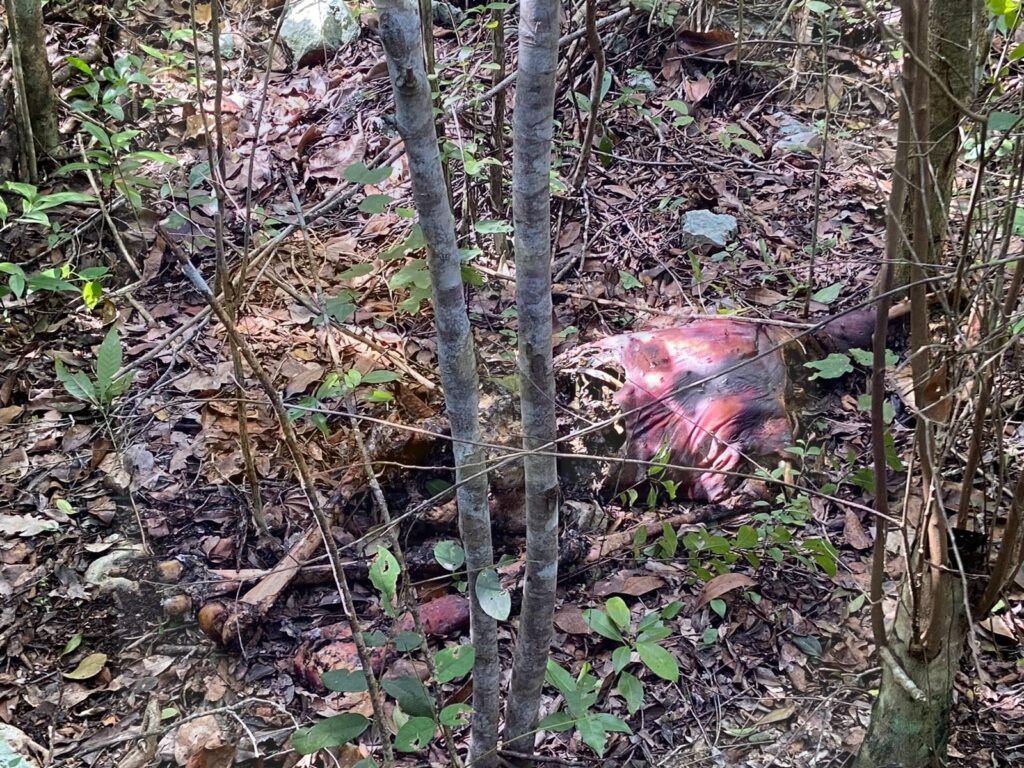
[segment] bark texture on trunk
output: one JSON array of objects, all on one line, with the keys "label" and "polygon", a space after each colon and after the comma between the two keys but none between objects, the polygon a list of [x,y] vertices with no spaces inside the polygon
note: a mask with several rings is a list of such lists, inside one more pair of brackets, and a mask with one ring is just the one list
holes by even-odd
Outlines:
[{"label": "bark texture on trunk", "polygon": [[[560,5],[556,0],[524,0],[520,4],[518,74],[513,121],[513,206],[519,350],[518,365],[525,449],[537,449],[552,442],[556,435],[552,342],[550,170]],[[527,533],[527,558],[525,586],[504,730],[505,743],[515,750],[530,751],[532,739],[512,743],[532,730],[537,718],[541,690],[550,649],[557,577],[558,541],[558,486],[556,460],[553,456],[527,455],[524,460]]]},{"label": "bark texture on trunk", "polygon": [[[940,580],[940,594],[945,606],[943,626],[937,628],[944,639],[934,656],[928,658],[915,635],[912,592],[905,578],[894,623],[889,633],[888,652],[883,654],[882,677],[878,696],[873,706],[869,730],[855,763],[856,768],[931,768],[945,764],[955,675],[963,651],[967,628],[963,583],[959,574],[944,572]],[[927,569],[921,571],[929,578]]]},{"label": "bark texture on trunk", "polygon": [[[943,248],[947,237],[947,224],[957,161],[961,147],[960,128],[965,117],[959,105],[970,106],[977,92],[978,57],[985,23],[984,3],[977,0],[931,0],[929,12],[929,68],[935,77],[929,85],[928,110],[929,117],[928,140],[928,161],[932,170],[927,190],[927,217],[932,235],[928,254],[920,254],[920,258],[930,264],[941,264]],[[905,245],[902,258],[896,266],[893,283],[898,287],[910,282],[911,266]],[[911,194],[908,200],[903,219],[905,231],[909,239],[914,218],[914,198]],[[920,179],[912,178],[911,185],[920,184]]]},{"label": "bark texture on trunk", "polygon": [[7,12],[12,34],[13,54],[18,57],[24,77],[24,97],[36,148],[46,154],[52,153],[58,147],[59,137],[55,109],[56,102],[46,50],[42,9],[39,0],[7,0]]},{"label": "bark texture on trunk", "polygon": [[476,593],[476,575],[493,564],[487,482],[478,415],[479,389],[474,344],[467,312],[454,225],[438,147],[430,89],[425,71],[418,12],[414,0],[378,0],[379,30],[387,55],[389,72],[395,98],[397,126],[405,143],[415,204],[425,240],[433,293],[433,306],[437,328],[439,369],[453,438],[460,528],[466,553],[471,607],[471,637],[476,653],[473,680],[470,762],[476,766],[493,766],[497,760],[499,674],[496,621],[481,609]]}]

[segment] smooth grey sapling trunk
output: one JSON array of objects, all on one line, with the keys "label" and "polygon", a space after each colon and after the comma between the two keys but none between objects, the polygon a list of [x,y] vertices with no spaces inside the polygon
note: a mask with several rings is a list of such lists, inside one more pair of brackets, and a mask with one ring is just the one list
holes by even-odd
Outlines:
[{"label": "smooth grey sapling trunk", "polygon": [[[513,174],[512,183],[519,349],[518,364],[524,449],[551,449],[556,433],[552,347],[550,176],[560,6],[557,0],[524,0],[520,2],[518,73],[513,116]],[[555,456],[529,453],[524,458],[527,537],[526,579],[506,716],[504,742],[514,750],[531,751],[533,738],[527,736],[535,726],[551,641],[557,579],[558,539],[558,482]]]},{"label": "smooth grey sapling trunk", "polygon": [[471,601],[471,635],[476,654],[473,675],[470,763],[474,766],[491,766],[497,763],[499,676],[496,621],[481,609],[476,593],[476,575],[493,564],[487,480],[478,417],[478,375],[460,268],[460,256],[439,153],[430,88],[425,71],[419,18],[414,0],[377,0],[376,5],[380,18],[379,31],[385,50],[394,95],[398,130],[404,141],[412,185],[413,198],[427,247],[427,260],[432,283],[434,315],[437,329],[440,376],[451,427],[456,468],[459,521],[465,551]]}]

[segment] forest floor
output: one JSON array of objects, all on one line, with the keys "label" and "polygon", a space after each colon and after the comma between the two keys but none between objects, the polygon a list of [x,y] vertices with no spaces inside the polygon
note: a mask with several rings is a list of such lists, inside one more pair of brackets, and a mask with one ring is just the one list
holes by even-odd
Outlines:
[{"label": "forest floor", "polygon": [[[46,223],[13,222],[0,231],[0,249],[29,273],[71,267],[23,298],[5,297],[0,359],[0,596],[0,639],[7,659],[0,671],[0,722],[18,726],[49,752],[49,765],[126,766],[133,736],[158,730],[162,765],[293,765],[300,759],[288,746],[293,728],[342,711],[369,712],[365,694],[325,694],[303,665],[325,642],[319,630],[342,619],[335,589],[311,576],[288,590],[238,649],[218,649],[198,628],[193,611],[215,596],[227,601],[274,564],[311,525],[309,510],[263,392],[247,380],[247,424],[270,533],[258,531],[246,490],[233,369],[224,334],[175,262],[164,235],[186,250],[208,280],[214,279],[215,199],[210,182],[208,116],[214,105],[208,6],[198,6],[198,44],[207,98],[200,109],[185,69],[195,56],[188,3],[139,0],[119,17],[58,9],[50,20],[52,54],[92,62],[66,73],[61,95],[73,103],[88,82],[123,85],[107,111],[90,113],[125,142],[107,172],[123,186],[104,198],[121,245],[95,205],[55,204]],[[565,96],[590,92],[591,60],[582,39],[562,48],[554,205],[556,353],[604,335],[726,312],[812,322],[866,301],[884,246],[883,216],[895,131],[894,60],[873,21],[851,7],[823,62],[819,45],[791,45],[790,23],[749,8],[744,23],[772,43],[743,48],[743,62],[679,18],[675,33],[638,11],[603,30],[610,84],[600,110],[602,134],[580,190],[571,189],[586,101]],[[371,447],[399,439],[388,424],[441,429],[443,413],[423,255],[412,232],[407,165],[395,142],[389,82],[369,15],[361,39],[325,63],[294,67],[277,48],[263,89],[276,12],[227,3],[232,57],[223,61],[225,236],[229,264],[236,268],[244,247],[244,212],[251,204],[256,222],[239,326],[291,407],[314,479],[337,517],[335,537],[354,564],[370,558],[376,514],[334,373],[359,370],[358,415],[379,420],[365,429]],[[622,696],[605,686],[598,706],[628,721],[632,734],[610,734],[602,762],[574,731],[545,733],[536,750],[557,765],[843,766],[863,740],[878,676],[866,606],[872,526],[859,471],[870,464],[869,419],[858,401],[867,377],[860,370],[824,391],[801,413],[801,481],[818,489],[831,482],[835,501],[797,493],[719,527],[692,526],[609,556],[564,580],[556,619],[555,660],[575,675],[583,662],[610,681],[613,645],[592,630],[581,612],[625,596],[635,620],[662,609],[671,634],[663,643],[682,669],[678,684],[645,673],[643,704],[630,716]],[[471,257],[469,301],[487,393],[499,399],[515,369],[513,265],[500,246],[509,211],[493,209],[487,191],[491,98],[488,29],[473,14],[458,30],[435,29],[457,223]],[[1001,619],[976,628],[957,683],[950,748],[953,765],[1014,765],[1024,757],[1021,583]],[[109,325],[115,322],[133,383],[101,411],[75,398],[55,374],[54,363],[89,373]],[[443,453],[419,462],[402,453],[380,480],[396,517],[434,496],[452,480]],[[431,567],[433,546],[457,535],[446,516],[427,513],[400,526],[410,559],[423,562],[420,601],[451,591],[451,577]],[[735,216],[739,230],[724,247],[689,251],[681,245],[681,217],[694,208]],[[569,494],[567,510],[598,509],[612,531],[686,506],[660,497],[655,506]],[[377,591],[353,565],[355,601],[367,628],[392,631]],[[521,538],[514,529],[498,535],[507,586],[521,574]],[[38,191],[93,192],[83,173],[73,168]],[[354,765],[366,751],[350,745],[335,756],[301,757],[302,765]],[[440,739],[402,764],[449,764]],[[138,557],[98,577],[95,563],[128,546]],[[896,448],[910,443],[899,400],[894,394]],[[442,687],[447,702],[464,700],[469,686],[455,681]],[[344,170],[358,163],[378,167],[392,168],[384,179]],[[94,301],[77,292],[93,274],[104,294]],[[509,669],[512,627],[501,624],[503,666]],[[421,670],[418,650],[388,663]],[[698,28],[736,29],[728,13]],[[808,542],[829,542],[837,557],[824,556]],[[889,574],[900,573],[895,540]],[[561,703],[547,688],[545,712]],[[299,230],[272,241],[290,223]]]}]

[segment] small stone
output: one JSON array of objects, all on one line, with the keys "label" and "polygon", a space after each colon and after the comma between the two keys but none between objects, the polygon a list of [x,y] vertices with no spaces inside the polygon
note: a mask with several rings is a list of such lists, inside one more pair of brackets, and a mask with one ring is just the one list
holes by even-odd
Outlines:
[{"label": "small stone", "polygon": [[792,116],[782,112],[777,112],[771,116],[778,126],[780,137],[772,146],[772,157],[790,154],[803,154],[814,155],[820,151],[823,143],[820,133],[816,128],[799,120]]},{"label": "small stone", "polygon": [[164,599],[161,604],[164,614],[169,620],[176,621],[180,621],[184,619],[191,613],[192,607],[192,599],[187,595],[177,595]]},{"label": "small stone", "polygon": [[169,560],[158,563],[155,568],[157,579],[163,583],[171,584],[180,580],[183,570],[181,562],[174,560]]},{"label": "small stone", "polygon": [[322,62],[359,37],[360,29],[358,21],[344,0],[299,0],[287,7],[279,36],[290,52],[295,63],[300,66]]},{"label": "small stone", "polygon": [[465,18],[465,13],[460,9],[450,3],[439,0],[432,1],[432,21],[433,25],[443,28],[455,30],[462,22]]},{"label": "small stone", "polygon": [[639,92],[652,93],[656,90],[656,84],[651,73],[642,68],[628,69],[626,75],[626,83],[627,87]]},{"label": "small stone", "polygon": [[703,246],[711,246],[719,248],[725,248],[736,234],[738,227],[736,218],[728,214],[716,214],[707,210],[694,210],[684,214],[682,224],[682,243],[684,248],[697,248]]}]

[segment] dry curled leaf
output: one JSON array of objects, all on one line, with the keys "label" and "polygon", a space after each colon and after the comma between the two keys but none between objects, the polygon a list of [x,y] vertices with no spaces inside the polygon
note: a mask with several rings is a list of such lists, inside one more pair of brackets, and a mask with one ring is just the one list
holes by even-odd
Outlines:
[{"label": "dry curled leaf", "polygon": [[741,573],[726,573],[713,578],[705,584],[700,596],[698,605],[703,606],[712,600],[720,597],[736,589],[755,586],[756,582],[750,577]]}]

